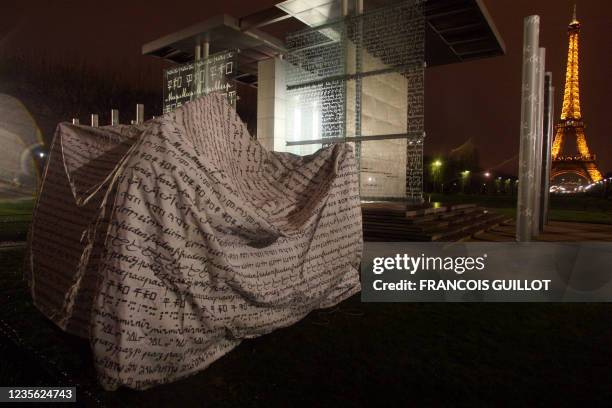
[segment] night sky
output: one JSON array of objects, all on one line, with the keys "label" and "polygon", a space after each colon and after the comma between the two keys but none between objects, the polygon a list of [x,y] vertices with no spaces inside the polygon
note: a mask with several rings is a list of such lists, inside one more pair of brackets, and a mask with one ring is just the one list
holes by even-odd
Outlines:
[{"label": "night sky", "polygon": [[[567,26],[571,18],[573,0],[483,0],[507,46],[507,56],[427,69],[426,81],[426,155],[444,154],[471,138],[478,147],[482,166],[493,169],[501,163],[517,154],[519,137],[521,73],[522,23],[524,16],[535,14],[541,15],[541,45],[547,48],[547,71],[552,71],[555,89],[555,120],[558,120],[564,82],[567,42]],[[10,52],[15,50],[34,57],[43,56],[66,64],[83,59],[104,74],[121,71],[129,81],[141,78],[150,88],[161,89],[163,63],[151,57],[141,57],[141,44],[223,12],[239,18],[278,3],[274,0],[220,0],[131,1],[107,0],[103,2],[79,0],[67,1],[3,1],[0,14],[0,48]],[[581,97],[583,117],[587,126],[586,133],[591,151],[596,153],[603,172],[612,171],[612,151],[608,100],[612,94],[612,85],[608,78],[612,70],[612,0],[578,0],[578,18],[582,24],[581,39]],[[500,169],[515,173],[515,160]]]}]

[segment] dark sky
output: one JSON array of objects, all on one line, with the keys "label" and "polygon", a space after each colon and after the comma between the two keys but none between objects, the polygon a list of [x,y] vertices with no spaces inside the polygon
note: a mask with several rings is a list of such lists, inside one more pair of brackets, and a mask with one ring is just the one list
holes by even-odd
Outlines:
[{"label": "dark sky", "polygon": [[[522,22],[524,17],[533,14],[541,15],[541,45],[547,48],[547,70],[552,71],[555,88],[555,118],[558,119],[563,90],[567,47],[567,26],[570,20],[573,0],[484,0],[506,44],[507,56],[427,69],[426,82],[426,154],[446,153],[471,137],[479,149],[482,166],[492,167],[516,155],[518,148],[520,109]],[[80,59],[98,67],[103,74],[122,70],[127,78],[134,80],[140,74],[150,87],[161,87],[161,63],[156,59],[141,56],[140,46],[146,42],[223,12],[239,18],[276,4],[278,0],[187,0],[161,1],[107,0],[103,2],[82,0],[64,1],[25,1],[13,2],[3,1],[0,14],[0,49],[19,50],[33,56],[47,56],[66,63]],[[610,107],[606,98],[612,96],[612,85],[609,79],[612,68],[612,0],[578,0],[578,17],[582,24],[581,41],[581,95],[583,116],[587,125],[586,134],[591,150],[596,153],[603,171],[612,170],[612,151],[610,125]],[[513,170],[511,165],[504,169]]]}]

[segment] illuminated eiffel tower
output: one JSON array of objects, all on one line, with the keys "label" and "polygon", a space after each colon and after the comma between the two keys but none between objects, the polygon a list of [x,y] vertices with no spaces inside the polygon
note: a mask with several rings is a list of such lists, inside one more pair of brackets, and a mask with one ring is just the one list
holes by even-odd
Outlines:
[{"label": "illuminated eiffel tower", "polygon": [[[563,104],[560,122],[555,127],[556,131],[552,149],[552,157],[551,182],[560,176],[568,174],[576,175],[586,180],[590,183],[597,182],[603,178],[595,160],[595,155],[591,153],[588,147],[584,131],[585,127],[581,113],[579,87],[579,37],[581,25],[576,16],[576,6],[574,6],[573,18],[569,25],[568,30],[569,43]],[[568,152],[567,140],[576,141],[576,152]]]}]

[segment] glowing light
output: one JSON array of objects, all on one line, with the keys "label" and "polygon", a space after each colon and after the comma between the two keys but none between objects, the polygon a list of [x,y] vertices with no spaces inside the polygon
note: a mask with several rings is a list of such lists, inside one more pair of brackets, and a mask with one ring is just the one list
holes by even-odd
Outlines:
[{"label": "glowing light", "polygon": [[[594,162],[595,157],[589,150],[584,131],[584,127],[581,114],[579,80],[579,47],[580,23],[576,16],[576,9],[568,28],[568,51],[564,95],[561,116],[561,122],[556,127],[555,137],[551,149],[552,159],[556,161],[579,162],[575,164],[569,164],[575,168],[568,172],[577,174],[581,177],[590,178],[590,181],[596,182],[604,178]],[[563,149],[567,138],[575,136],[578,155],[568,156],[562,156]]]},{"label": "glowing light", "polygon": [[579,39],[580,25],[578,21],[574,20],[570,25],[568,31],[569,41],[566,74],[566,78],[561,118],[563,120],[571,119],[576,120],[581,120],[580,98],[579,87]]},{"label": "glowing light", "polygon": [[488,178],[491,176],[491,173],[489,172],[485,172],[484,175],[487,179]]},{"label": "glowing light", "polygon": [[603,178],[603,177],[600,171],[596,168],[589,168],[588,171],[589,175],[593,181],[598,182],[600,182]]},{"label": "glowing light", "polygon": [[39,176],[39,168],[34,159],[38,157],[38,153],[43,149],[42,135],[34,118],[20,100],[7,94],[0,93],[0,184],[8,183],[19,186],[19,190],[27,195],[34,194]]},{"label": "glowing light", "polygon": [[576,133],[578,152],[586,159],[591,157],[587,144],[583,129],[581,128],[576,128]]},{"label": "glowing light", "polygon": [[551,153],[553,160],[559,159],[558,158],[562,147],[563,141],[563,127],[557,127],[557,131],[554,139]]},{"label": "glowing light", "polygon": [[[581,116],[579,82],[579,39],[580,25],[578,21],[574,18],[568,29],[569,42],[568,49],[566,73],[563,103],[562,106],[561,120],[573,125],[575,121],[581,121]],[[551,154],[553,159],[558,159],[564,143],[564,137],[566,133],[566,126],[563,124],[557,126],[555,137],[553,143]],[[578,140],[577,143],[580,154],[584,156],[588,156],[588,148],[586,144],[586,140]],[[576,138],[580,139],[578,133]]]}]

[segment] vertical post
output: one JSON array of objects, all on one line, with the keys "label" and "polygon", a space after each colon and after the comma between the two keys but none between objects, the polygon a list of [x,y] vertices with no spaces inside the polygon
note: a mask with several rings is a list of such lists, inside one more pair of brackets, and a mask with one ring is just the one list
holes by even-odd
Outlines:
[{"label": "vertical post", "polygon": [[202,57],[203,59],[207,59],[209,56],[210,44],[208,40],[205,40],[202,44]]},{"label": "vertical post", "polygon": [[197,77],[201,74],[199,70],[200,64],[197,63],[202,60],[202,48],[201,44],[196,44],[194,52],[194,68],[193,73],[195,77],[194,79],[195,89],[195,95],[199,96],[201,94],[203,85],[203,78]]},{"label": "vertical post", "polygon": [[[347,75],[350,73],[349,60],[350,51],[349,53],[350,42],[347,34],[349,27],[348,28],[349,21],[348,17],[349,11],[349,5],[348,0],[341,0],[341,11],[343,19],[343,23],[341,33],[342,55],[342,62],[344,74]],[[335,89],[334,93],[342,92],[342,128],[339,136],[347,136],[347,104],[348,86],[347,81],[342,81],[342,85],[338,87],[340,89]],[[360,175],[358,170],[359,186],[361,191]],[[359,159],[356,157],[357,163],[359,163]],[[327,146],[325,143],[321,146]],[[322,113],[324,108],[322,106]],[[323,116],[322,118],[322,124],[323,122]],[[360,154],[357,151],[356,154]]]},{"label": "vertical post", "polygon": [[144,121],[144,105],[142,104],[137,104],[136,107],[136,119],[135,124],[142,124]]},{"label": "vertical post", "polygon": [[524,18],[522,84],[521,119],[519,157],[519,176],[516,229],[516,241],[525,242],[531,241],[533,220],[533,195],[535,147],[535,141],[537,122],[537,102],[538,97],[537,82],[539,47],[539,31],[540,19],[537,14]]},{"label": "vertical post", "polygon": [[111,126],[114,126],[119,125],[119,110],[117,109],[111,109]]},{"label": "vertical post", "polygon": [[424,128],[425,108],[424,101],[425,85],[425,73],[427,66],[425,59],[425,33],[426,19],[424,11],[424,2],[417,1],[412,4],[414,24],[419,29],[415,33],[416,37],[414,41],[415,54],[422,62],[422,67],[415,65],[403,72],[408,80],[406,90],[406,130],[411,136],[406,142],[406,182],[405,195],[408,200],[416,204],[423,203],[424,145],[427,136]]},{"label": "vertical post", "polygon": [[[354,73],[357,75],[355,79],[355,132],[354,137],[362,137],[362,109],[363,87],[362,79],[360,75],[363,69],[363,54],[364,32],[363,28],[364,23],[363,18],[363,0],[355,0],[356,28],[356,32],[354,48],[355,50],[355,69]],[[359,141],[355,143],[355,158],[357,162],[358,178],[359,185],[361,190],[361,169],[362,145]],[[347,47],[351,43],[347,41]]]},{"label": "vertical post", "polygon": [[544,127],[544,87],[546,54],[545,49],[540,47],[538,57],[537,90],[538,94],[537,109],[536,138],[535,144],[534,173],[534,183],[532,187],[534,190],[534,197],[532,227],[532,233],[534,237],[539,234],[540,230],[539,226],[541,214],[541,203],[542,193],[541,189],[542,177],[542,163],[543,141],[544,135],[543,131]]},{"label": "vertical post", "polygon": [[540,233],[544,231],[544,227],[548,222],[549,199],[550,189],[551,154],[553,136],[554,110],[554,88],[552,85],[552,72],[546,72],[544,89],[545,93],[544,100],[544,123],[542,159],[541,208],[539,226]]},{"label": "vertical post", "polygon": [[92,128],[93,127],[98,127],[99,125],[99,118],[98,114],[91,114],[91,119],[90,119]]},{"label": "vertical post", "polygon": [[204,65],[204,69],[203,73],[204,77],[202,93],[207,94],[209,93],[209,86],[210,88],[209,79],[209,62],[207,61],[210,55],[210,45],[209,40],[204,40],[202,43],[202,57]]},{"label": "vertical post", "polygon": [[77,118],[73,118],[72,120],[72,124],[75,125],[79,125],[80,123],[79,119]]}]

